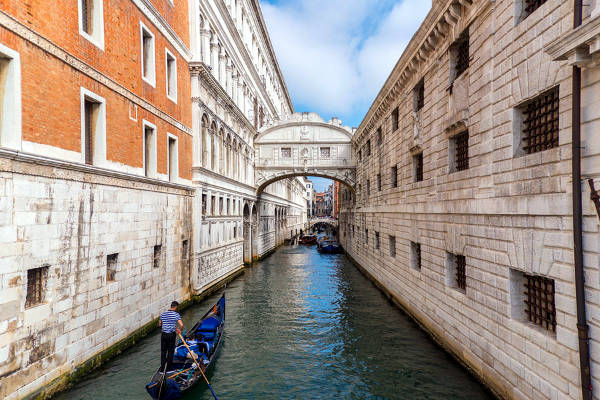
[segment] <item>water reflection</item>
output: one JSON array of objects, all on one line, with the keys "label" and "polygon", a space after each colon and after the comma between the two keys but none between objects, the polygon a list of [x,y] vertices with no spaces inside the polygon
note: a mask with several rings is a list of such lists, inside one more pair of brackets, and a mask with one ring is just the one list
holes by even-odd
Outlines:
[{"label": "water reflection", "polygon": [[[282,248],[266,260],[250,269],[227,288],[227,324],[223,346],[215,364],[208,376],[220,399],[486,399],[490,397],[477,382],[426,336],[416,325],[396,308],[342,255],[320,255],[314,247],[291,246]],[[154,335],[103,368],[69,392],[62,395],[59,399],[145,399],[144,384],[154,369],[159,355],[159,335]],[[182,314],[188,328],[216,299],[216,295]],[[200,383],[185,399],[211,399],[210,392]]]}]

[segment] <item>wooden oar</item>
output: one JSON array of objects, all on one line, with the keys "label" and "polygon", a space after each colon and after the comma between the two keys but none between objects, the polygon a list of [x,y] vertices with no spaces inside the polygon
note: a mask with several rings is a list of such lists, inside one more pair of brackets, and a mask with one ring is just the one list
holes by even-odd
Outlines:
[{"label": "wooden oar", "polygon": [[182,336],[181,333],[178,332],[179,337],[182,341],[184,345],[187,349],[194,362],[195,362],[199,370],[207,384],[215,400],[219,400],[218,399],[213,389],[203,371],[201,366],[197,360],[194,353],[191,350]]},{"label": "wooden oar", "polygon": [[162,399],[162,392],[163,390],[166,377],[166,371],[168,363],[166,361],[164,366],[163,373],[161,379],[162,380],[158,383],[160,386],[158,390],[157,399],[160,400]]}]

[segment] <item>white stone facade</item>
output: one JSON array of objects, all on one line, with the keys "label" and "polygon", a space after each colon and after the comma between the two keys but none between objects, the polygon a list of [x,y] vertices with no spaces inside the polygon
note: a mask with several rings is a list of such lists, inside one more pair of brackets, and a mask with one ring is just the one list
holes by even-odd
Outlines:
[{"label": "white stone facade", "polygon": [[[571,189],[571,153],[572,69],[566,61],[555,61],[546,49],[572,31],[573,11],[572,2],[549,0],[524,19],[522,12],[524,2],[508,0],[492,1],[456,1],[434,0],[431,12],[408,46],[353,138],[358,163],[356,196],[343,189],[340,228],[341,241],[347,253],[390,293],[392,297],[500,396],[512,399],[581,399],[574,279]],[[582,181],[584,212],[584,256],[594,398],[600,398],[600,300],[598,217],[586,183]],[[559,142],[552,148],[526,155],[521,152],[521,106],[554,87],[559,91]],[[583,68],[583,108],[582,112],[583,176],[597,179],[600,174],[597,132],[600,125],[600,69],[589,54]],[[528,322],[523,300],[523,274],[550,279],[555,287],[556,332]],[[468,31],[469,65],[465,73],[454,79],[456,40]],[[468,168],[457,171],[454,135],[468,129]],[[466,288],[457,284],[457,254],[466,260]],[[418,87],[424,78],[424,104],[418,108]],[[589,7],[584,7],[584,26],[599,22],[589,18]],[[383,145],[377,145],[378,128],[382,128]],[[422,177],[416,170],[422,154]],[[370,156],[365,156],[368,139],[371,143]],[[381,189],[374,183],[381,179]]]}]

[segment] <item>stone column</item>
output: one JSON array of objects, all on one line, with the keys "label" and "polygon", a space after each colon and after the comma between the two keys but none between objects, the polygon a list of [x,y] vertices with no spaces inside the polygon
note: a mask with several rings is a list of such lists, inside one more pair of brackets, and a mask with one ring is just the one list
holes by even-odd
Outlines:
[{"label": "stone column", "polygon": [[192,67],[190,72],[191,74],[191,85],[192,107],[192,121],[193,143],[193,166],[200,166],[202,163],[202,129],[201,112],[199,102],[199,71],[198,67]]},{"label": "stone column", "polygon": [[211,64],[210,55],[211,57],[211,47],[210,38],[211,34],[210,30],[206,26],[199,30],[200,39],[201,55],[201,60],[204,64],[209,65]]}]

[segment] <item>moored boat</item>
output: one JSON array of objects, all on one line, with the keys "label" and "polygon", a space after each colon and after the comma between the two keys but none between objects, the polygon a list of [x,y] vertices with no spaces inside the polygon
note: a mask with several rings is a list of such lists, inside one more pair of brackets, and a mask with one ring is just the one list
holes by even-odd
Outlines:
[{"label": "moored boat", "polygon": [[317,243],[317,236],[315,235],[305,235],[300,239],[300,243],[306,245],[311,245]]},{"label": "moored boat", "polygon": [[337,242],[333,240],[324,240],[319,242],[318,247],[318,251],[323,253],[336,254],[341,252],[341,245]]},{"label": "moored boat", "polygon": [[213,363],[221,344],[225,325],[225,294],[223,294],[217,303],[183,336],[185,344],[179,342],[175,350],[172,371],[162,371],[159,367],[152,377],[150,382],[146,386],[147,391],[154,400],[174,400],[179,398],[199,381]]}]

